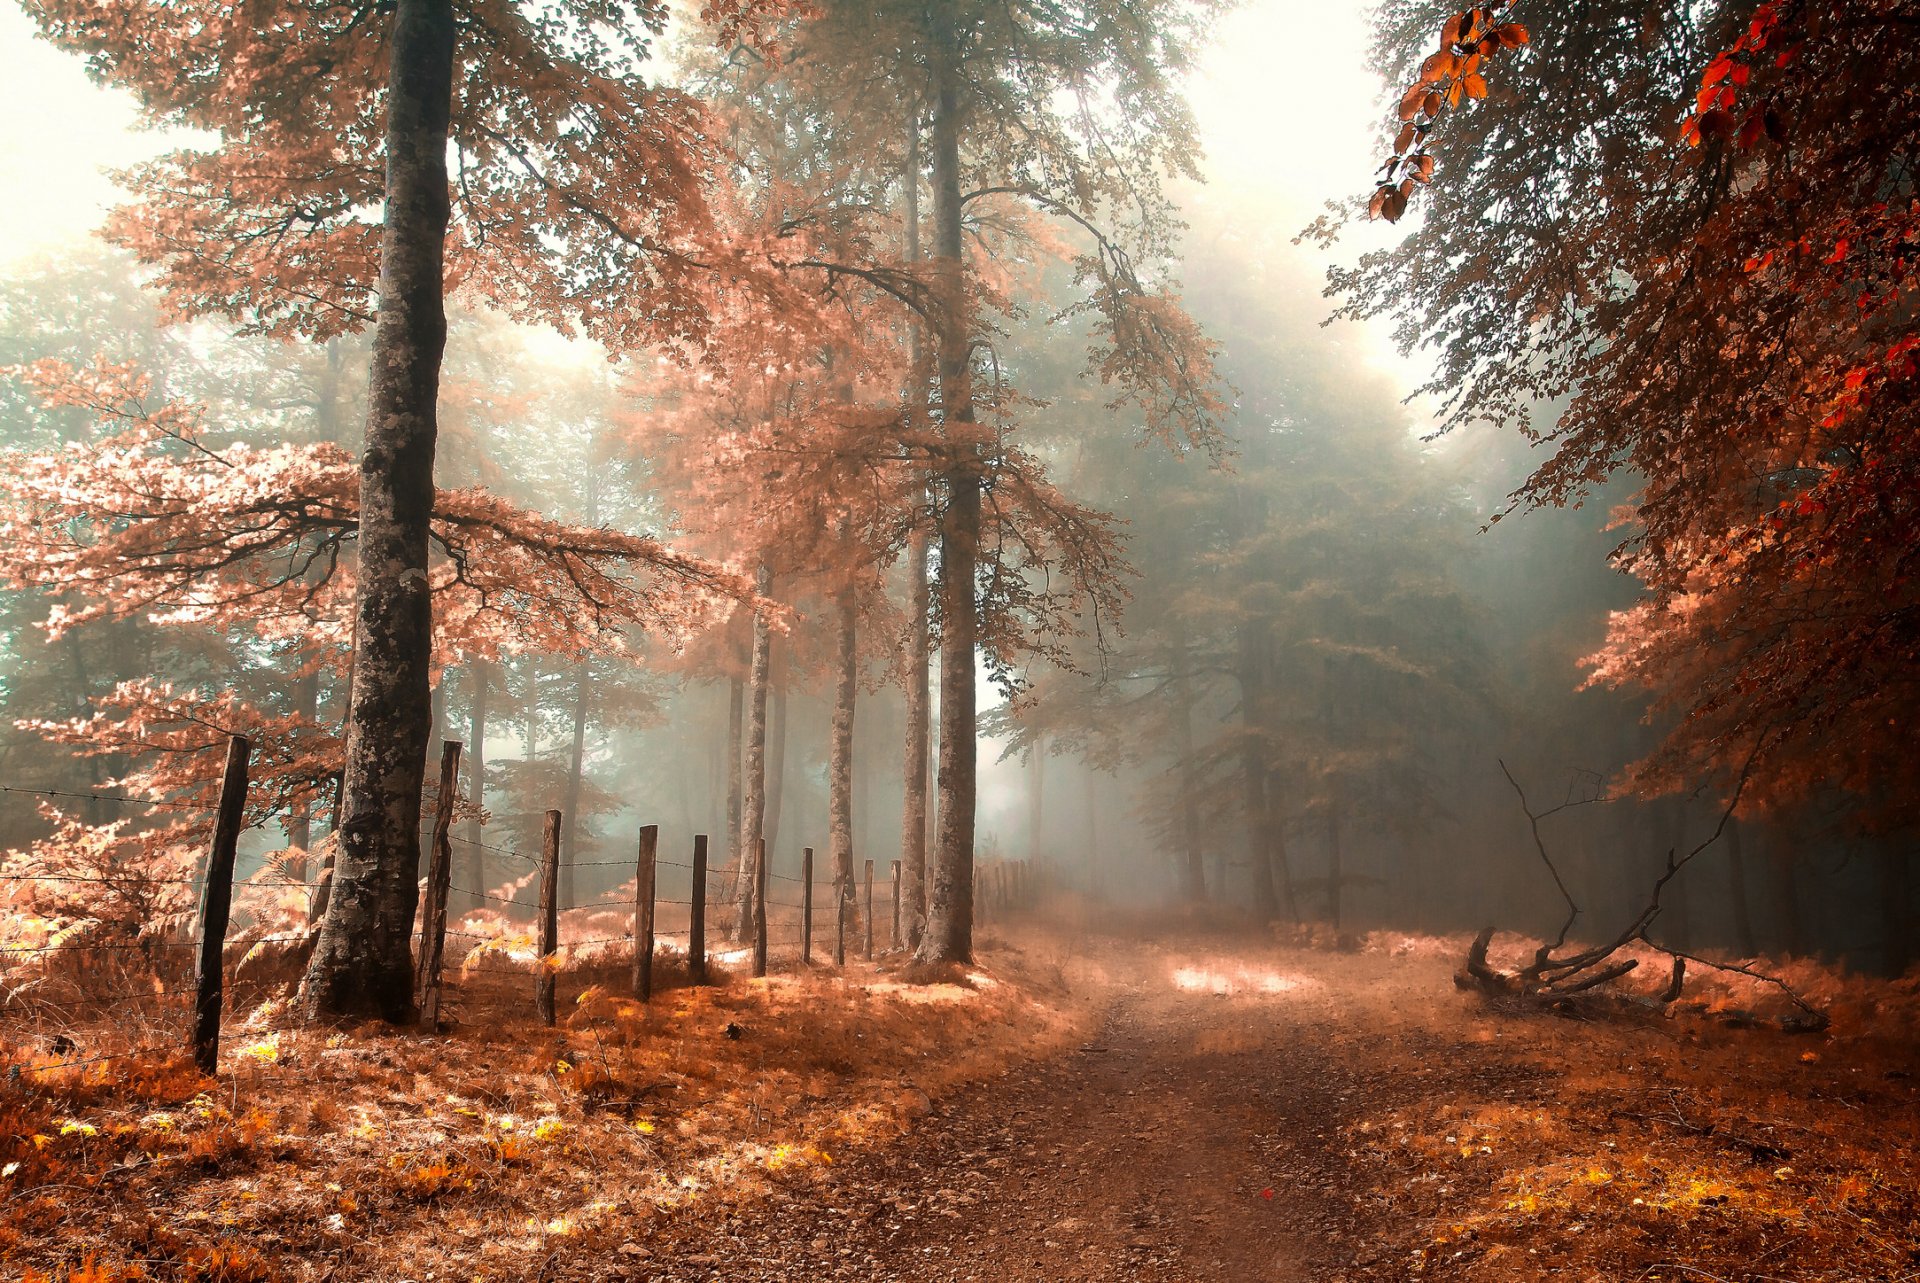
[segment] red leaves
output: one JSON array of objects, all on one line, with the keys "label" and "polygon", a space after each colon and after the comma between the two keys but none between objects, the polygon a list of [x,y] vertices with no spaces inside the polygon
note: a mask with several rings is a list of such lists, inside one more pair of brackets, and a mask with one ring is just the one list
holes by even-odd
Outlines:
[{"label": "red leaves", "polygon": [[1397,118],[1402,124],[1395,137],[1391,155],[1381,167],[1383,178],[1369,204],[1369,217],[1398,221],[1416,184],[1431,183],[1435,167],[1433,158],[1424,151],[1428,136],[1443,109],[1456,108],[1464,101],[1486,99],[1490,86],[1480,69],[1485,58],[1500,50],[1518,48],[1531,42],[1526,26],[1505,20],[1514,8],[1511,0],[1502,3],[1475,7],[1455,13],[1442,25],[1440,49],[1423,60],[1416,82],[1409,86],[1398,103]]}]

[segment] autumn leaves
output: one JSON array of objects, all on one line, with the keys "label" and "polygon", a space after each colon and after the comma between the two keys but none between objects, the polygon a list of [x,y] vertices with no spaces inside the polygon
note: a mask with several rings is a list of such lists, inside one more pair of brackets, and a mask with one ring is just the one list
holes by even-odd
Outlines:
[{"label": "autumn leaves", "polygon": [[1369,216],[1393,222],[1402,217],[1417,186],[1433,181],[1435,160],[1426,143],[1442,112],[1459,107],[1463,100],[1485,99],[1489,88],[1481,69],[1487,59],[1501,51],[1515,49],[1530,42],[1527,28],[1510,20],[1515,4],[1504,3],[1462,11],[1448,19],[1441,32],[1441,46],[1421,67],[1419,78],[1402,96],[1397,115],[1403,123],[1395,138],[1392,154],[1380,169],[1382,177],[1369,205]]}]

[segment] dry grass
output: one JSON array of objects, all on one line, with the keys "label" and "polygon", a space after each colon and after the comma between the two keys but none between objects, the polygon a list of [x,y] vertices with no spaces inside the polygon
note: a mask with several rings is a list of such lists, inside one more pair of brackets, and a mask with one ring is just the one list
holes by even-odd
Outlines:
[{"label": "dry grass", "polygon": [[1011,952],[953,984],[914,986],[871,966],[668,989],[647,1006],[618,995],[622,961],[612,954],[563,978],[561,1027],[551,1030],[526,1018],[528,977],[477,972],[453,991],[453,1031],[434,1035],[369,1027],[328,1033],[292,1024],[278,999],[258,1001],[225,1039],[221,1080],[202,1079],[182,1060],[111,1060],[60,1068],[65,1059],[88,1060],[116,1042],[109,1023],[71,1030],[68,1057],[16,1046],[6,1058],[22,1070],[0,1086],[0,1259],[17,1278],[99,1281],[533,1277],[556,1250],[609,1251],[644,1232],[649,1218],[697,1199],[755,1197],[810,1178],[842,1153],[896,1136],[942,1092],[1078,1038],[1085,1014],[1061,992],[1057,972]]}]

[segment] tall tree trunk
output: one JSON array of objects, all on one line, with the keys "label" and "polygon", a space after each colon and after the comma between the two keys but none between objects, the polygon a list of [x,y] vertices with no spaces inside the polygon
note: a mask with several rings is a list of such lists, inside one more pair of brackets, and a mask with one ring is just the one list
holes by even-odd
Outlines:
[{"label": "tall tree trunk", "polygon": [[[753,619],[749,682],[748,686],[741,829],[738,856],[735,867],[735,943],[746,943],[752,936],[755,885],[750,873],[756,842],[764,837],[768,692],[770,680],[771,638],[769,623],[764,612],[756,611]],[[764,598],[771,593],[772,579],[770,569],[764,563],[756,570],[756,591]]]},{"label": "tall tree trunk", "polygon": [[907,553],[908,599],[908,627],[904,713],[902,848],[903,897],[908,947],[918,948],[925,924],[929,815],[929,708],[930,648],[928,566],[928,536],[918,523],[910,532]]},{"label": "tall tree trunk", "polygon": [[947,499],[940,520],[941,557],[939,591],[941,634],[938,836],[929,881],[926,927],[916,957],[928,965],[972,961],[973,894],[977,745],[975,673],[978,620],[975,587],[981,524],[981,457],[973,438],[976,415],[970,374],[970,318],[962,258],[960,161],[961,103],[958,42],[952,15],[943,3],[933,8],[929,52],[936,88],[932,134],[939,384],[945,440],[941,481]]},{"label": "tall tree trunk", "polygon": [[771,860],[777,848],[782,810],[786,791],[788,698],[784,685],[775,685],[770,692],[770,704],[767,757],[767,795],[763,828]]},{"label": "tall tree trunk", "polygon": [[739,858],[743,807],[743,764],[746,682],[736,677],[729,680],[726,752],[726,819],[727,827],[726,846],[727,868],[739,868],[741,863]]},{"label": "tall tree trunk", "polygon": [[452,0],[395,0],[392,20],[379,311],[373,353],[361,478],[354,635],[356,672],[351,694],[340,845],[327,911],[305,978],[303,1004],[309,1019],[375,1017],[399,1023],[413,1016],[411,935],[417,902],[418,828],[430,727],[431,608],[427,563],[439,379],[446,335],[443,252],[449,214],[447,156],[455,27]]},{"label": "tall tree trunk", "polygon": [[[903,924],[908,949],[917,949],[925,929],[927,860],[931,816],[928,804],[930,753],[930,598],[928,578],[929,535],[925,524],[930,515],[925,486],[916,487],[915,510],[907,541],[907,647],[905,671],[902,838]],[[909,124],[908,155],[904,179],[906,256],[909,263],[920,262],[920,124],[917,107]],[[914,426],[924,429],[930,418],[923,322],[914,319],[912,337],[912,383],[907,398],[907,413]]]},{"label": "tall tree trunk", "polygon": [[[289,878],[297,882],[307,880],[309,862],[306,854],[312,843],[312,807],[310,803],[301,803],[294,810],[283,828],[289,848],[301,852],[297,857],[290,857],[285,868]],[[317,671],[304,671],[294,678],[291,687],[292,713],[317,727],[319,716],[319,676]],[[302,662],[295,656],[296,664]]]},{"label": "tall tree trunk", "polygon": [[852,591],[842,590],[834,603],[834,643],[833,660],[834,698],[831,719],[828,779],[828,825],[829,847],[833,868],[849,878],[854,867],[853,797],[853,744],[857,690],[857,614]]},{"label": "tall tree trunk", "polygon": [[482,826],[480,814],[485,803],[485,742],[487,731],[488,702],[492,680],[491,664],[483,659],[476,659],[468,669],[474,686],[469,701],[469,742],[467,749],[469,776],[469,800],[474,812],[466,824],[466,851],[462,879],[471,890],[464,902],[469,909],[482,907],[481,894],[487,889],[485,852],[482,846]]},{"label": "tall tree trunk", "polygon": [[583,661],[576,666],[575,681],[576,688],[569,772],[564,804],[560,893],[560,907],[565,909],[577,906],[576,868],[579,862],[577,839],[580,831],[579,814],[582,794],[585,738],[588,721],[591,680],[587,664]]}]

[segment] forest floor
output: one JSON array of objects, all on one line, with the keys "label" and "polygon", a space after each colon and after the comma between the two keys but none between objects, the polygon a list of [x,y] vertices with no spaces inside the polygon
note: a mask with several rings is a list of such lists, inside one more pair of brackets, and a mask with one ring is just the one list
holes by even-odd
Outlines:
[{"label": "forest floor", "polygon": [[967,984],[906,988],[881,968],[671,992],[643,1011],[589,989],[559,1032],[481,1022],[451,1035],[251,1033],[214,1091],[159,1071],[134,1081],[59,1074],[4,1105],[0,1256],[15,1277],[310,1280],[960,1280],[1685,1280],[1920,1280],[1920,1046],[1907,1026],[1912,987],[1835,981],[1836,1025],[1819,1036],[1730,1026],[1705,1013],[1598,1021],[1492,1005],[1449,981],[1465,942],[1378,934],[1349,952],[1284,945],[1242,933],[1058,922],[986,930],[979,969]]}]

